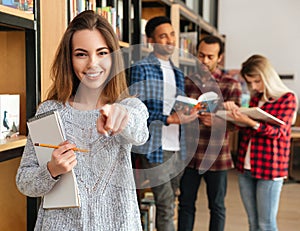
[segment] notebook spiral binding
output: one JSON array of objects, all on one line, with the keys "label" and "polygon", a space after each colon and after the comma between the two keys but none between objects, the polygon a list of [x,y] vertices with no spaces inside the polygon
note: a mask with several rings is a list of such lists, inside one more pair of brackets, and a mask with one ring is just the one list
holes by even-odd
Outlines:
[{"label": "notebook spiral binding", "polygon": [[56,111],[58,110],[54,109],[49,111],[36,115],[33,117],[29,119],[28,118],[28,122],[30,122],[43,118],[52,114]]}]

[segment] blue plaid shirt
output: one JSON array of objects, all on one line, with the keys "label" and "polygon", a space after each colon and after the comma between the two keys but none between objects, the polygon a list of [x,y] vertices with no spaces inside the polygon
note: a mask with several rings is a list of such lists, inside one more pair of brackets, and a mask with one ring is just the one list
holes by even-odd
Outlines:
[{"label": "blue plaid shirt", "polygon": [[[135,95],[143,101],[147,107],[149,112],[148,125],[150,135],[148,140],[143,146],[133,146],[132,151],[133,153],[146,154],[150,163],[163,163],[162,136],[162,125],[168,125],[166,121],[168,116],[163,115],[163,109],[164,91],[163,73],[160,62],[152,52],[147,57],[137,62],[131,67],[130,90],[131,95]],[[176,82],[176,95],[184,95],[184,76],[181,70],[175,67],[171,61],[171,64],[174,70]],[[180,138],[180,150],[182,159],[184,159],[186,155],[185,139]],[[180,126],[180,137],[184,137],[184,126]]]}]

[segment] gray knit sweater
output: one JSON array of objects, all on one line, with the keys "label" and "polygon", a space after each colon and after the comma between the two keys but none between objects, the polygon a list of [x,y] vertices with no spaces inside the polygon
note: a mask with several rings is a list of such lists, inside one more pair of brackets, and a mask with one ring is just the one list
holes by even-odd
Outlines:
[{"label": "gray knit sweater", "polygon": [[[64,105],[55,101],[47,101],[41,104],[38,109],[37,114],[56,109],[60,112],[65,128],[68,140],[73,143],[82,148],[88,148],[90,153],[77,153],[77,164],[74,169],[78,184],[81,204],[80,208],[53,209],[47,210],[43,209],[41,204],[39,210],[35,230],[54,231],[73,231],[77,230],[90,231],[137,231],[142,230],[140,217],[131,162],[130,152],[132,145],[140,145],[146,142],[148,135],[147,123],[148,113],[146,106],[137,98],[128,98],[119,103],[125,107],[129,113],[129,120],[128,124],[121,134],[110,137],[106,137],[98,133],[96,127],[96,121],[99,115],[99,110],[84,111],[80,111],[73,108],[68,104]],[[20,165],[16,178],[17,188],[24,194],[31,197],[42,197],[56,184],[58,180],[53,179],[47,169],[46,165],[39,166],[31,139],[29,134]]]}]

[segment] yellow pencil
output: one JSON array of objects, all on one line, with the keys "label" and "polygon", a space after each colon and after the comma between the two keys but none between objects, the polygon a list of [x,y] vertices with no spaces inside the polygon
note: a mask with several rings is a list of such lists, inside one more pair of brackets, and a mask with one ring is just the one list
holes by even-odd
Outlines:
[{"label": "yellow pencil", "polygon": [[[43,147],[52,148],[56,149],[60,147],[60,146],[48,144],[38,143],[36,143],[33,145]],[[81,149],[76,147],[71,149],[74,151],[85,152],[90,152],[86,149]]]}]

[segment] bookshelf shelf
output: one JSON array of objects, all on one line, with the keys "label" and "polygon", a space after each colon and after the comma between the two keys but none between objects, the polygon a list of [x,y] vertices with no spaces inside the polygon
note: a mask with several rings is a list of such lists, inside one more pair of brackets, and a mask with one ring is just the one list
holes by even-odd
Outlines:
[{"label": "bookshelf shelf", "polygon": [[122,41],[119,41],[119,43],[120,47],[127,48],[131,47],[130,46],[130,44],[126,42]]},{"label": "bookshelf shelf", "polygon": [[0,145],[0,154],[1,156],[2,152],[13,149],[18,148],[25,146],[27,139],[25,135],[21,135],[16,137],[3,140],[1,140]]},{"label": "bookshelf shelf", "polygon": [[0,4],[0,12],[5,12],[7,14],[19,17],[25,19],[33,21],[34,19],[34,15],[33,13],[20,10],[10,7],[3,5]]},{"label": "bookshelf shelf", "polygon": [[178,5],[180,12],[181,17],[186,18],[184,19],[192,22],[196,24],[200,23],[199,22],[199,15],[198,15],[194,12],[187,8],[181,4],[178,4]]},{"label": "bookshelf shelf", "polygon": [[[8,8],[10,10],[12,10],[8,7],[5,7],[1,5],[0,6],[0,25],[1,31],[17,29],[19,30],[22,29],[30,29],[34,30],[36,26],[35,22],[32,18],[32,17],[29,18],[23,17],[17,14],[12,14],[9,12],[4,11]],[[13,10],[18,11],[18,10],[13,9]]]},{"label": "bookshelf shelf", "polygon": [[179,61],[180,65],[193,66],[196,64],[196,60],[191,58],[181,57],[179,57]]},{"label": "bookshelf shelf", "polygon": [[[195,65],[195,61],[191,57],[195,55],[196,47],[199,37],[200,26],[199,25],[199,18],[201,17],[186,7],[182,3],[180,4],[177,3],[172,5],[171,10],[171,20],[177,36],[176,47],[177,45],[178,50],[174,56],[173,54],[173,62],[178,66],[183,66],[192,67]],[[184,71],[187,72],[187,68],[184,68]]]},{"label": "bookshelf shelf", "polygon": [[[37,70],[36,55],[37,51],[36,34],[36,22],[33,18],[33,14],[26,18],[27,13],[6,6],[0,5],[0,26],[1,30],[0,39],[0,48],[1,52],[0,59],[1,64],[0,75],[0,94],[20,94],[20,122],[19,129],[20,135],[26,135],[26,120],[32,116],[36,108],[37,90],[36,91],[37,83]],[[8,73],[9,73],[10,78],[6,78]]]}]

